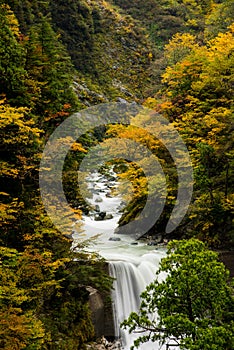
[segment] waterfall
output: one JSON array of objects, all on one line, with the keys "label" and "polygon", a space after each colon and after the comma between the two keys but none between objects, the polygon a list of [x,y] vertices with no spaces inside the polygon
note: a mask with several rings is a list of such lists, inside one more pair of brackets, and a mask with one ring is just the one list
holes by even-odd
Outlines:
[{"label": "waterfall", "polygon": [[[132,257],[120,255],[118,260],[109,261],[109,267],[110,275],[115,278],[113,285],[112,297],[113,303],[113,311],[115,327],[115,334],[116,338],[121,338],[124,350],[129,350],[131,345],[133,345],[134,339],[138,338],[139,334],[129,334],[127,330],[120,329],[120,323],[129,316],[132,311],[138,312],[140,301],[140,295],[147,285],[155,279],[155,273],[158,268],[161,257],[166,253],[160,252],[153,253],[148,253],[141,256],[136,256]],[[140,349],[148,350],[165,349],[165,347],[161,347],[158,343],[149,342],[141,345]]]},{"label": "waterfall", "polygon": [[[100,235],[95,244],[95,251],[105,258],[109,265],[110,275],[115,278],[112,295],[114,320],[115,324],[115,336],[122,341],[124,350],[129,350],[135,339],[138,338],[139,334],[129,334],[127,330],[120,329],[120,323],[129,316],[132,311],[138,311],[140,303],[140,295],[147,285],[155,279],[155,273],[158,269],[161,258],[165,255],[165,249],[157,250],[153,247],[149,246],[143,242],[133,242],[132,238],[127,235],[115,235],[114,231],[118,224],[118,221],[121,216],[122,203],[122,199],[121,195],[113,196],[110,191],[117,186],[117,180],[115,174],[112,169],[108,170],[112,177],[111,181],[98,172],[94,172],[87,177],[88,187],[92,194],[88,201],[93,208],[88,215],[83,215],[82,222],[83,233],[74,231],[73,238],[75,247],[76,240],[91,238],[97,234]],[[157,343],[148,342],[140,346],[140,350],[166,350],[165,346],[161,346]],[[111,219],[94,220],[100,211],[110,215]],[[118,241],[110,240],[113,236],[118,237]],[[94,247],[90,247],[89,250],[93,251]]]}]

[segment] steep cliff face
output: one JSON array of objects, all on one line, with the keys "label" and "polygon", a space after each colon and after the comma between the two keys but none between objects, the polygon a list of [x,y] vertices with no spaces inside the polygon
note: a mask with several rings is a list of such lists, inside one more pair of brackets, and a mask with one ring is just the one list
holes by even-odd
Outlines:
[{"label": "steep cliff face", "polygon": [[143,2],[139,0],[70,0],[65,2],[61,0],[46,0],[42,2],[32,1],[7,0],[19,21],[21,30],[24,35],[28,35],[31,27],[40,24],[42,19],[50,24],[57,35],[58,40],[62,43],[69,54],[76,70],[75,74],[77,83],[76,87],[79,98],[86,106],[115,99],[119,97],[129,100],[137,99],[138,101],[143,99],[159,88],[162,71],[165,67],[166,62],[161,62],[164,45],[168,42],[175,33],[189,32],[198,36],[199,40],[203,41],[205,23],[217,1],[206,0],[189,2],[185,0],[147,0]]},{"label": "steep cliff face", "polygon": [[134,19],[131,15],[120,12],[118,7],[103,0],[71,0],[65,3],[62,1],[48,0],[42,3],[25,1],[23,5],[21,1],[12,1],[7,1],[14,11],[20,23],[20,27],[23,33],[27,35],[31,27],[36,25],[41,22],[42,18],[47,20],[57,34],[58,38],[63,44],[70,56],[76,70],[77,92],[80,98],[87,104],[91,104],[103,102],[109,100],[114,100],[118,97],[129,99],[140,99],[145,96],[144,92],[146,87],[150,82],[150,78],[149,69],[153,55],[153,48],[146,31],[142,26],[140,22]]},{"label": "steep cliff face", "polygon": [[150,60],[152,48],[146,32],[131,16],[127,15],[121,14],[116,7],[103,0],[96,1],[73,1],[73,6],[64,5],[62,1],[51,1],[51,14],[53,23],[57,32],[61,34],[61,38],[69,53],[78,72],[78,76],[91,88],[103,93],[107,98],[114,99],[119,96],[127,99],[131,98],[142,98],[144,94],[144,89],[149,80],[148,70],[151,62]]}]

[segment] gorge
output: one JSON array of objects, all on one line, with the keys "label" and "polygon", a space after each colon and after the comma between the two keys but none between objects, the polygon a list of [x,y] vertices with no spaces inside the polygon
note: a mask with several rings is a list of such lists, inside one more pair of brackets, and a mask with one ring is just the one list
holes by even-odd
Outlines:
[{"label": "gorge", "polygon": [[[192,322],[201,343],[186,343],[185,349],[234,350],[234,301],[223,298],[220,280],[212,277],[217,270],[210,267],[206,259],[210,252],[219,252],[219,258],[230,271],[230,276],[221,283],[234,295],[231,280],[234,275],[234,118],[233,90],[234,72],[234,0],[144,0],[70,0],[66,2],[59,0],[3,0],[0,4],[0,130],[1,137],[0,188],[0,291],[1,297],[0,320],[0,348],[4,350],[102,350],[105,345],[93,348],[103,334],[110,343],[120,336],[124,350],[129,350],[135,339],[118,326],[139,304],[139,292],[152,280],[162,258],[169,252],[174,239],[188,245],[195,239],[209,248],[209,253],[205,252],[198,269],[207,268],[210,273],[196,280],[196,268],[187,275],[185,268],[172,284],[172,294],[186,275],[191,286],[201,285],[195,293],[194,304],[199,319],[204,310],[199,310],[204,301],[205,316],[211,304],[219,312],[216,323],[209,325],[210,316],[203,320],[206,328],[199,330],[199,324]],[[157,115],[162,117],[178,132],[186,146],[193,165],[193,195],[186,215],[174,231],[168,232],[167,227],[177,202],[180,184],[190,184],[189,179],[180,182],[180,176],[187,167],[184,161],[184,154],[173,137],[169,137],[168,143],[179,152],[178,162],[174,161],[171,153],[159,136],[168,135],[158,123]],[[131,183],[127,199],[118,191],[116,176],[112,170],[88,173],[89,188],[81,195],[77,175],[82,163],[101,142],[109,158],[112,148],[118,157],[120,166],[127,165],[122,171],[122,180]],[[138,222],[152,187],[162,198],[162,183],[168,190],[162,212],[159,217],[159,206],[148,202],[154,224],[149,230],[142,224],[140,229],[153,240],[168,242],[167,246],[147,245],[147,239],[134,241],[138,232],[125,228],[130,222]],[[153,113],[141,115],[138,122],[131,113],[131,125],[119,120],[120,113],[111,113],[115,123],[94,124],[105,114],[90,114],[90,110],[114,103],[149,108]],[[107,320],[98,322],[103,324],[97,336],[90,312],[90,296],[93,292],[108,300]],[[70,131],[75,129],[69,117],[86,113],[85,124],[89,128],[71,143]],[[171,316],[167,301],[171,296],[167,294],[161,315],[174,317],[168,328],[177,327],[171,337],[177,337],[178,321],[175,317],[181,313],[181,304]],[[40,179],[43,171],[47,175],[45,199],[49,199],[59,225],[55,224],[44,202]],[[56,130],[60,136],[57,144],[52,143],[47,159],[53,161],[53,165],[42,167],[42,156]],[[166,182],[158,175],[160,167],[153,169],[145,157],[148,149],[158,161]],[[159,350],[161,345],[148,343],[147,350]],[[59,150],[68,150],[62,165]],[[170,341],[165,350],[179,350]],[[186,324],[182,329],[181,337],[191,328]],[[200,292],[206,295],[202,302],[197,302]],[[60,133],[65,121],[66,126],[63,140]],[[66,200],[68,212],[63,210],[62,199]],[[114,288],[110,299],[112,282],[111,274],[115,279]],[[222,272],[215,278],[227,276]],[[112,344],[104,349],[114,350]],[[139,143],[141,147],[134,147],[133,142]],[[173,299],[170,306],[174,310],[175,304]],[[149,168],[148,181],[145,171]],[[186,191],[184,199],[190,199]],[[82,129],[78,122],[76,130]],[[210,289],[210,298],[205,297]],[[140,315],[141,306],[135,320]],[[193,338],[188,335],[188,342]]]}]

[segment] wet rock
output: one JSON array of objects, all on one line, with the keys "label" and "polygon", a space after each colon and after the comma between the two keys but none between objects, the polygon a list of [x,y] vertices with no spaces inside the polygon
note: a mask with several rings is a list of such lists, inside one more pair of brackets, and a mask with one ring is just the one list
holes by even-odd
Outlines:
[{"label": "wet rock", "polygon": [[105,186],[109,189],[112,190],[115,185],[115,183],[109,183]]},{"label": "wet rock", "polygon": [[122,240],[118,237],[111,237],[110,236],[109,241],[120,241]]},{"label": "wet rock", "polygon": [[113,215],[111,214],[106,214],[104,219],[107,220],[114,218],[113,217]]},{"label": "wet rock", "polygon": [[94,188],[90,189],[90,192],[94,194],[98,194],[97,195],[102,191],[99,189],[92,189]]},{"label": "wet rock", "polygon": [[96,203],[100,203],[104,200],[100,197],[97,197],[95,200]]},{"label": "wet rock", "polygon": [[99,213],[95,215],[94,220],[97,221],[101,221],[105,219],[106,213],[107,212],[99,212]]},{"label": "wet rock", "polygon": [[95,331],[95,335],[98,337],[102,336],[104,333],[104,316],[105,318],[104,311],[104,306],[103,299],[100,293],[95,289],[90,286],[86,288],[89,293],[89,305],[91,312],[92,323],[93,323]]},{"label": "wet rock", "polygon": [[156,246],[158,243],[155,241],[151,241],[146,244],[149,246]]},{"label": "wet rock", "polygon": [[109,182],[115,182],[116,180],[117,179],[113,176],[109,176],[108,178]]},{"label": "wet rock", "polygon": [[120,234],[120,227],[117,227],[114,231],[115,234]]},{"label": "wet rock", "polygon": [[118,350],[122,349],[122,345],[120,341],[116,341],[113,343],[112,344],[109,348],[109,350]]},{"label": "wet rock", "polygon": [[103,221],[106,215],[106,212],[100,212],[99,215],[102,219]]},{"label": "wet rock", "polygon": [[163,236],[160,234],[155,235],[150,237],[148,237],[149,241],[147,244],[151,246],[160,245],[158,244],[164,243],[163,240]]},{"label": "wet rock", "polygon": [[91,344],[86,345],[86,349],[89,350],[102,350],[106,349],[111,350],[118,350],[122,349],[122,347],[121,342],[117,340],[118,341],[111,342],[107,341],[103,336],[99,341],[94,342]]},{"label": "wet rock", "polygon": [[123,211],[126,205],[126,202],[123,201],[122,200],[117,208],[117,210],[122,211]]},{"label": "wet rock", "polygon": [[100,212],[100,208],[99,205],[95,205],[95,210],[96,212]]}]

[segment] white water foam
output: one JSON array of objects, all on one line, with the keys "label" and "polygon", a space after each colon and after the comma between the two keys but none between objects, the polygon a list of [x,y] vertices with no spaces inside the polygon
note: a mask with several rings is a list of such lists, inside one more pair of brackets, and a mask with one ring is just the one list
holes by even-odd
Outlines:
[{"label": "white water foam", "polygon": [[[165,247],[155,251],[155,247],[148,246],[144,243],[140,242],[135,243],[131,237],[124,235],[115,235],[114,231],[118,224],[121,214],[119,210],[122,200],[121,195],[113,197],[110,194],[111,187],[117,185],[117,181],[109,183],[102,174],[95,172],[90,175],[87,179],[89,188],[93,194],[91,199],[89,197],[89,202],[93,207],[98,204],[101,211],[114,215],[112,219],[99,221],[95,221],[95,212],[83,216],[83,228],[84,232],[82,238],[90,238],[97,234],[101,234],[95,246],[90,248],[90,250],[95,250],[109,262],[110,275],[115,278],[112,295],[113,305],[113,311],[115,326],[115,334],[116,338],[121,338],[124,350],[129,350],[135,339],[139,337],[139,334],[129,334],[127,330],[120,329],[120,323],[129,316],[132,311],[138,312],[140,304],[140,295],[147,285],[155,279],[155,273],[158,269],[161,258],[165,255]],[[140,350],[166,350],[165,346],[161,346],[157,343],[148,342],[140,346]],[[118,237],[121,241],[110,241],[109,237]],[[73,235],[75,245],[76,239],[80,239],[78,232]],[[110,173],[114,176],[114,172]]]},{"label": "white water foam", "polygon": [[[114,256],[116,260],[109,261],[110,271],[110,275],[115,278],[114,285],[114,289],[112,293],[112,298],[114,302],[115,328],[116,336],[117,337],[122,339],[123,349],[129,350],[135,339],[136,339],[143,334],[135,333],[129,334],[127,330],[120,329],[119,324],[129,316],[132,311],[138,312],[140,304],[140,295],[149,283],[155,279],[155,273],[159,266],[160,260],[166,253],[162,251],[151,252],[138,256],[128,254],[124,257],[121,253],[118,260],[118,256]],[[140,349],[146,350],[165,349],[165,347],[160,347],[159,343],[148,342],[140,346]]]}]

